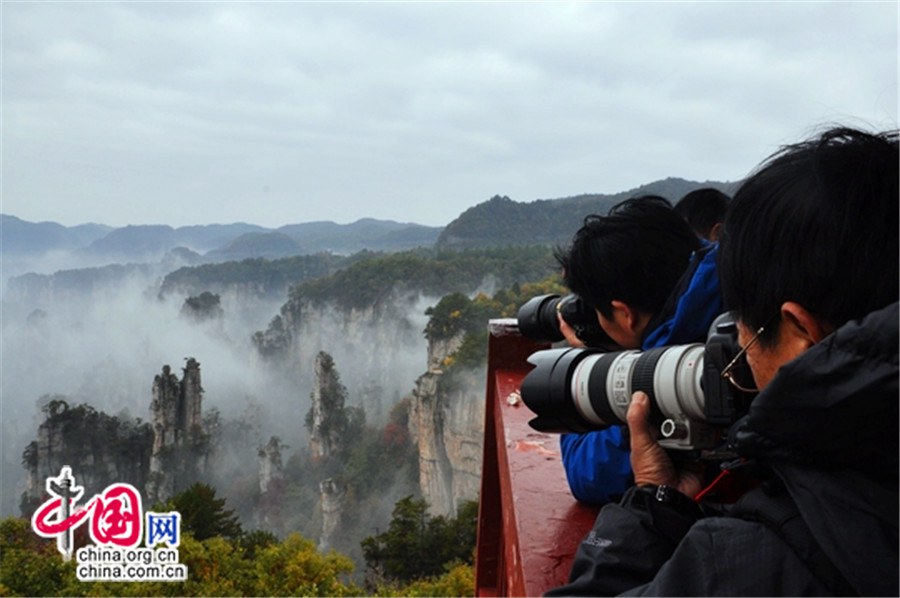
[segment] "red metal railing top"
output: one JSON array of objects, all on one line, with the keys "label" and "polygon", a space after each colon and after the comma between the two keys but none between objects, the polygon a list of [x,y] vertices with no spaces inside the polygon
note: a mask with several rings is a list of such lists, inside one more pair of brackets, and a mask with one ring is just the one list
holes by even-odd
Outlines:
[{"label": "red metal railing top", "polygon": [[558,436],[537,432],[526,423],[535,416],[521,400],[519,386],[531,367],[525,360],[533,352],[547,347],[522,337],[513,318],[489,322],[488,370],[486,396],[484,451],[476,561],[476,596],[537,596],[566,582],[572,559],[578,544],[593,524],[598,509],[577,502],[570,494],[561,462]]}]

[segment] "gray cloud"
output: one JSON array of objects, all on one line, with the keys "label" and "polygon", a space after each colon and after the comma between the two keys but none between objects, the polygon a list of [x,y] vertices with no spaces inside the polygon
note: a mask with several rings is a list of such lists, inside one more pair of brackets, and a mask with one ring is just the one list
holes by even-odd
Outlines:
[{"label": "gray cloud", "polygon": [[721,3],[48,3],[3,5],[3,211],[34,221],[184,224],[241,221],[270,225],[325,219],[347,222],[366,216],[439,225],[497,192],[521,201],[589,192],[617,192],[664,176],[735,181],[780,144],[797,140],[821,122],[845,122],[882,128],[897,126],[897,12],[895,3]]}]

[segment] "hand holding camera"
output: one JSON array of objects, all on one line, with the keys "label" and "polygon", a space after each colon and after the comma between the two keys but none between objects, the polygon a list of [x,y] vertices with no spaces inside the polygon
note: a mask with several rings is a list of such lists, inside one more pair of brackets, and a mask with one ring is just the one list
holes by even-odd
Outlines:
[{"label": "hand holding camera", "polygon": [[693,464],[686,464],[682,467],[677,467],[667,452],[657,441],[656,430],[649,422],[650,400],[646,393],[640,391],[633,394],[627,414],[631,452],[631,463],[636,485],[668,486],[677,490],[690,497],[696,495],[703,487],[702,469]]}]

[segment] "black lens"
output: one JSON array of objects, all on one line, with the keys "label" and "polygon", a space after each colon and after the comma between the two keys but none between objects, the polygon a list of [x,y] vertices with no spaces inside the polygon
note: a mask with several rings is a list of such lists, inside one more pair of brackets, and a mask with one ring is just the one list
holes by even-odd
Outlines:
[{"label": "black lens", "polygon": [[548,294],[534,297],[521,306],[517,314],[519,329],[523,335],[535,341],[552,343],[565,340],[559,326],[558,313],[571,326],[577,337],[588,347],[614,351],[619,348],[600,326],[596,312],[574,293],[561,298],[558,294]]},{"label": "black lens", "polygon": [[521,334],[535,341],[552,343],[565,339],[559,328],[557,316],[557,306],[561,300],[558,294],[547,294],[534,297],[521,306],[517,313],[518,325]]}]

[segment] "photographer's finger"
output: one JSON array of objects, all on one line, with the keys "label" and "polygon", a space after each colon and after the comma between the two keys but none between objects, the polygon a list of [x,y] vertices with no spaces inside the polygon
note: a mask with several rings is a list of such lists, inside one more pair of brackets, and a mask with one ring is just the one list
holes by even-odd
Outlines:
[{"label": "photographer's finger", "polygon": [[565,320],[559,312],[557,312],[557,316],[560,330],[566,340],[571,347],[580,348],[584,348],[585,344],[577,336],[573,328]]},{"label": "photographer's finger", "polygon": [[632,399],[627,412],[627,420],[631,442],[632,450],[637,450],[648,445],[655,444],[655,440],[652,435],[648,419],[650,409],[649,398],[645,393],[640,391],[633,394]]}]

